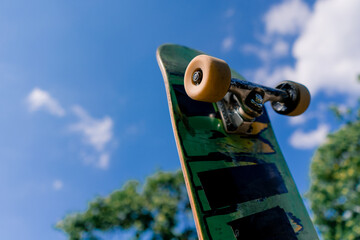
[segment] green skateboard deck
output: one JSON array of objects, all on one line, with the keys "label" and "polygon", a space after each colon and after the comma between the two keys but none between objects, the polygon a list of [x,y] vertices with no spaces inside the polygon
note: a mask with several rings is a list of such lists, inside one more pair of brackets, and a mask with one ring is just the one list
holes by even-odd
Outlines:
[{"label": "green skateboard deck", "polygon": [[[203,53],[199,51],[177,45],[167,44],[159,47],[157,51],[157,59],[164,79],[173,129],[183,172],[199,238],[204,239],[234,240],[239,239],[264,240],[309,240],[318,239],[316,232],[294,182],[277,142],[266,111],[252,123],[252,135],[228,134],[225,130],[216,104],[192,100],[187,95],[184,89],[184,74],[187,66],[194,57]],[[231,70],[232,78],[245,80],[242,76]]]}]

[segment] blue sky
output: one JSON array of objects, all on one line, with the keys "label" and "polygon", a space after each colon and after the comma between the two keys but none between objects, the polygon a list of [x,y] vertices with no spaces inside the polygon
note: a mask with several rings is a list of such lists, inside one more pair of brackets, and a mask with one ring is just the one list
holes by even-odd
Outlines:
[{"label": "blue sky", "polygon": [[155,58],[156,47],[164,43],[177,43],[197,49],[227,61],[230,66],[249,79],[271,86],[285,79],[301,82],[309,87],[313,98],[309,109],[302,117],[291,118],[280,116],[268,109],[278,140],[301,193],[305,193],[309,185],[308,173],[311,156],[318,145],[324,141],[327,133],[336,130],[340,125],[328,110],[329,104],[336,103],[342,108],[354,106],[359,95],[360,85],[356,83],[356,76],[360,71],[360,30],[358,26],[360,6],[359,0],[325,0],[319,1],[291,0],[271,1],[265,0],[243,1],[199,1],[190,3],[169,1],[23,1],[0,1],[0,158],[2,165],[0,172],[1,207],[0,232],[1,239],[67,239],[64,234],[52,227],[68,213],[84,210],[88,202],[96,196],[108,194],[130,179],[143,179],[158,169],[174,170],[180,167],[171,126],[163,80]]}]

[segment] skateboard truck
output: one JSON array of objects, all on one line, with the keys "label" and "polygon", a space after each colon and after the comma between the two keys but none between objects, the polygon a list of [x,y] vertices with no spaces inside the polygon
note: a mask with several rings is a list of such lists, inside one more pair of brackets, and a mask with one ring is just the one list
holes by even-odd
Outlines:
[{"label": "skateboard truck", "polygon": [[186,70],[184,80],[185,89],[188,96],[195,100],[209,102],[216,102],[221,115],[226,132],[231,133],[251,134],[252,124],[256,117],[261,116],[264,110],[263,106],[265,102],[270,101],[274,111],[282,115],[295,116],[302,114],[307,108],[310,102],[310,94],[306,87],[298,83],[290,81],[283,81],[274,88],[264,86],[243,80],[232,78],[230,69],[226,62],[220,59],[205,55],[199,55],[190,62]]}]

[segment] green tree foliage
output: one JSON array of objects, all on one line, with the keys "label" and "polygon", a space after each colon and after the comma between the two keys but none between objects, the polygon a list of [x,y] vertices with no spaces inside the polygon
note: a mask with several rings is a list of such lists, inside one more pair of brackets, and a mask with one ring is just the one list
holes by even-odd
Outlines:
[{"label": "green tree foliage", "polygon": [[85,212],[68,215],[55,226],[67,233],[70,239],[74,240],[79,239],[98,239],[95,232],[111,230],[129,230],[128,232],[133,234],[133,239],[141,239],[145,234],[147,238],[156,239],[195,239],[196,235],[190,207],[184,183],[183,175],[180,170],[175,172],[158,172],[147,178],[145,184],[141,187],[138,181],[130,181],[125,184],[121,190],[115,191],[106,197],[99,197],[89,203],[88,209]]},{"label": "green tree foliage", "polygon": [[310,201],[314,216],[314,220],[318,227],[324,239],[329,240],[360,240],[360,112],[348,110],[342,112],[337,108],[333,108],[336,115],[346,123],[341,129],[334,133],[329,135],[326,142],[318,148],[313,158],[311,166],[311,186],[307,196]]}]

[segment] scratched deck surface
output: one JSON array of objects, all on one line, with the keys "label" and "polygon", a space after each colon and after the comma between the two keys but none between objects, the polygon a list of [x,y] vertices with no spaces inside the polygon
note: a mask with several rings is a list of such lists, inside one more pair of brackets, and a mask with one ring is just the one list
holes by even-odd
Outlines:
[{"label": "scratched deck surface", "polygon": [[[177,45],[166,44],[159,47],[157,53],[158,62],[164,78],[169,105],[170,113],[181,164],[192,206],[199,238],[206,239],[213,239],[290,240],[294,239],[305,240],[318,239],[313,226],[277,143],[266,112],[253,123],[253,136],[243,136],[225,133],[216,104],[196,101],[189,98],[184,90],[183,81],[184,73],[187,65],[194,57],[203,53],[189,48]],[[244,78],[232,70],[232,78]]]}]

